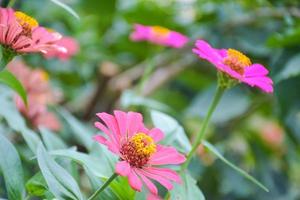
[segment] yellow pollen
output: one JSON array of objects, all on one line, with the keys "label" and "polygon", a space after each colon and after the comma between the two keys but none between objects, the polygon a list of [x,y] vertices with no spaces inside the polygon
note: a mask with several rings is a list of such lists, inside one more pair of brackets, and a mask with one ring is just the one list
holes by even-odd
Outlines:
[{"label": "yellow pollen", "polygon": [[236,50],[232,49],[228,49],[227,52],[227,57],[224,58],[223,63],[228,66],[233,70],[241,75],[245,74],[244,73],[244,68],[251,65],[252,64],[249,58],[242,53]]},{"label": "yellow pollen", "polygon": [[49,76],[47,72],[43,71],[40,71],[40,75],[43,81],[48,81],[49,80]]},{"label": "yellow pollen", "polygon": [[33,18],[22,12],[18,11],[17,11],[14,13],[16,18],[18,22],[23,28],[28,29],[32,29],[38,26],[38,22]]},{"label": "yellow pollen", "polygon": [[152,25],[151,30],[156,36],[165,37],[169,35],[170,31],[169,29],[159,26],[153,26]]},{"label": "yellow pollen", "polygon": [[242,53],[241,52],[234,49],[228,49],[227,53],[229,58],[233,59],[240,63],[242,65],[244,66],[242,67],[250,66],[252,64],[250,59]]},{"label": "yellow pollen", "polygon": [[150,156],[154,153],[156,152],[156,146],[152,138],[149,136],[143,133],[137,133],[137,134],[133,136],[130,140],[135,146],[135,149],[138,154],[143,155]]}]

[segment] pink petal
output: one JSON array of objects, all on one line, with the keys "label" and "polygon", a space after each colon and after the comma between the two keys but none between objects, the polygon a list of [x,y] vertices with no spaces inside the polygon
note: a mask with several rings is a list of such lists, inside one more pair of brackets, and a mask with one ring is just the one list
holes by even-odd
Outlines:
[{"label": "pink petal", "polygon": [[142,183],[140,179],[137,175],[135,171],[132,169],[131,169],[129,174],[128,175],[128,180],[131,187],[135,190],[141,192],[142,187]]},{"label": "pink petal", "polygon": [[117,146],[119,147],[120,145],[119,141],[117,140],[113,132],[112,134],[103,124],[99,122],[95,122],[94,125],[94,126],[102,131],[108,136],[112,143],[113,143]]},{"label": "pink petal", "polygon": [[161,198],[157,195],[151,194],[153,193],[149,193],[147,196],[147,200],[161,200]]},{"label": "pink petal", "polygon": [[259,64],[254,64],[250,66],[245,68],[245,75],[246,77],[250,77],[263,76],[268,74],[268,71],[263,65]]},{"label": "pink petal", "polygon": [[119,131],[122,138],[126,133],[126,127],[127,117],[127,113],[124,113],[126,112],[116,110],[115,112],[114,110],[114,114],[119,128]]},{"label": "pink petal", "polygon": [[151,193],[157,195],[158,193],[157,187],[145,176],[141,173],[139,173],[139,175],[143,181],[144,182]]},{"label": "pink petal", "polygon": [[155,174],[153,174],[149,172],[146,170],[141,169],[140,171],[139,169],[139,172],[148,177],[154,180],[155,180],[165,187],[166,189],[171,190],[173,187],[172,183],[167,179],[159,175]]},{"label": "pink petal", "polygon": [[161,130],[157,128],[155,128],[151,129],[148,133],[148,135],[152,137],[155,142],[158,142],[163,139],[164,135]]},{"label": "pink petal", "polygon": [[150,157],[149,164],[154,165],[159,165],[176,164],[180,164],[184,162],[185,162],[186,159],[184,155],[180,154],[174,147],[166,147],[159,145],[157,145],[157,152]]},{"label": "pink petal", "polygon": [[94,138],[93,139],[98,142],[102,144],[106,144],[107,140],[107,139],[100,135],[96,135],[92,137]]},{"label": "pink petal", "polygon": [[117,163],[116,166],[116,173],[122,176],[128,176],[130,172],[131,168],[128,162],[125,161],[121,161]]},{"label": "pink petal", "polygon": [[143,118],[141,114],[140,113],[132,112],[128,112],[127,117],[127,130],[128,138],[132,137],[133,135],[137,133],[140,127],[143,126]]},{"label": "pink petal", "polygon": [[217,68],[222,69],[223,63],[223,58],[224,60],[226,50],[222,49],[215,49],[211,47],[208,43],[203,40],[197,40],[195,46],[196,44],[196,48],[193,49],[193,52],[199,56],[199,57],[207,60],[216,66]]},{"label": "pink petal", "polygon": [[119,143],[121,135],[119,129],[117,122],[114,116],[111,115],[103,112],[101,113],[97,113],[96,115],[105,123],[109,130],[110,129],[112,131],[112,135],[115,139],[117,142],[118,143]]},{"label": "pink petal", "polygon": [[162,168],[150,167],[145,169],[147,170],[147,171],[153,174],[155,174],[163,176],[163,177],[176,182],[179,183],[181,183],[181,179],[179,175],[173,170],[166,168]]}]

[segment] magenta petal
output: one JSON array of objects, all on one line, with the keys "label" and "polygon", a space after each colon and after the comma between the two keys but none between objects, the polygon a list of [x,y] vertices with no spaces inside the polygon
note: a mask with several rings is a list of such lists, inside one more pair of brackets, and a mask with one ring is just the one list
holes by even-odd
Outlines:
[{"label": "magenta petal", "polygon": [[125,161],[121,161],[117,163],[116,166],[116,173],[122,176],[128,176],[130,172],[131,169],[129,164],[127,164],[129,163]]},{"label": "magenta petal", "polygon": [[135,169],[131,169],[129,174],[128,175],[128,180],[131,187],[135,190],[140,192],[142,188],[142,183],[140,179],[137,175],[135,171],[133,170]]},{"label": "magenta petal", "polygon": [[105,123],[109,130],[110,129],[112,131],[112,135],[119,144],[120,136],[121,138],[118,125],[116,120],[115,117],[109,114],[103,112],[101,113],[97,113],[96,115]]},{"label": "magenta petal", "polygon": [[245,68],[245,75],[246,77],[250,77],[263,76],[268,74],[268,71],[263,65],[259,64],[254,64],[250,66]]},{"label": "magenta petal", "polygon": [[271,79],[268,77],[255,77],[251,78],[244,78],[243,82],[247,83],[248,84],[253,87],[253,86],[257,86],[258,87],[264,91],[268,93],[272,93],[273,91],[273,87],[272,83],[273,83]]},{"label": "magenta petal", "polygon": [[102,131],[108,136],[112,143],[113,143],[117,146],[121,145],[120,144],[120,141],[118,140],[117,139],[114,134],[115,133],[111,133],[103,124],[99,122],[95,122],[94,125],[94,126]]},{"label": "magenta petal", "polygon": [[156,143],[157,142],[158,142],[163,139],[164,135],[161,130],[157,128],[155,128],[151,129],[148,133],[148,135],[152,137]]},{"label": "magenta petal", "polygon": [[149,164],[154,165],[161,165],[176,164],[180,164],[184,162],[185,162],[186,159],[185,156],[179,153],[178,152],[174,147],[166,147],[159,145],[157,145],[157,152],[150,157]]}]

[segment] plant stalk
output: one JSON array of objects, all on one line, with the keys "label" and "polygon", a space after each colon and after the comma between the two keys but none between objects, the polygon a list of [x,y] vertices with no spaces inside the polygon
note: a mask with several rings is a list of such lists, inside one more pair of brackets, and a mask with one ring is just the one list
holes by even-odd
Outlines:
[{"label": "plant stalk", "polygon": [[115,173],[99,188],[99,189],[92,194],[93,195],[89,197],[88,200],[92,200],[96,198],[108,185],[109,187],[109,184],[119,175]]}]

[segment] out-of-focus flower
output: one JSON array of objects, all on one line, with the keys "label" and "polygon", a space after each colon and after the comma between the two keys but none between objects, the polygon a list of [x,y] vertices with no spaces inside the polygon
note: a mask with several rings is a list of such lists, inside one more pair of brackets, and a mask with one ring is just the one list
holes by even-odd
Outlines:
[{"label": "out-of-focus flower", "polygon": [[0,42],[6,51],[12,53],[20,53],[39,52],[46,53],[51,50],[52,51],[66,52],[65,48],[54,43],[61,38],[61,35],[57,33],[49,32],[46,28],[39,26],[38,22],[33,18],[20,11],[15,11],[10,8],[0,8]]},{"label": "out-of-focus flower", "polygon": [[271,121],[266,123],[261,127],[260,131],[261,135],[261,136],[265,143],[271,146],[276,148],[282,146],[282,145],[284,138],[284,133],[283,129],[276,123]]},{"label": "out-of-focus flower", "polygon": [[24,103],[20,97],[16,95],[15,99],[16,105],[20,112],[26,117],[33,127],[43,126],[52,130],[56,131],[60,129],[60,124],[58,120],[54,114],[49,112],[47,106],[48,105],[57,103],[60,97],[58,93],[52,90],[49,84],[48,76],[46,72],[40,69],[31,69],[24,64],[20,61],[13,61],[8,65],[8,69],[18,78],[24,87],[27,93],[28,99],[28,106],[24,105]]},{"label": "out-of-focus flower", "polygon": [[67,50],[64,52],[55,50],[51,50],[49,51],[45,54],[43,55],[47,58],[50,58],[55,57],[59,58],[61,60],[67,60],[71,57],[77,54],[79,50],[79,45],[75,39],[71,37],[65,37],[65,36],[58,40],[54,43],[59,46],[63,47]]},{"label": "out-of-focus flower", "polygon": [[134,27],[134,31],[131,33],[130,38],[134,41],[147,41],[151,42],[155,44],[171,47],[176,48],[181,48],[187,43],[189,39],[184,35],[180,33],[176,32],[160,26],[146,26],[139,24],[135,24]]},{"label": "out-of-focus flower", "polygon": [[105,123],[96,122],[94,126],[102,131],[107,136],[97,135],[93,138],[100,143],[106,145],[108,149],[119,156],[120,160],[116,165],[116,173],[122,176],[127,176],[131,187],[140,192],[144,183],[150,192],[148,199],[158,199],[158,190],[152,181],[155,180],[169,190],[173,188],[171,181],[179,183],[181,182],[179,175],[171,169],[158,167],[162,165],[179,164],[185,162],[185,157],[181,154],[173,147],[168,147],[158,144],[157,144],[164,136],[162,132],[159,129],[155,128],[149,130],[144,126],[142,114],[134,112],[125,113],[121,111],[115,111],[114,116],[106,113],[98,113],[97,116]]},{"label": "out-of-focus flower", "polygon": [[208,61],[215,65],[218,70],[228,75],[232,78],[240,82],[243,82],[253,87],[255,86],[259,88],[268,93],[273,93],[273,80],[267,77],[268,71],[263,65],[256,63],[252,64],[249,58],[242,53],[236,50],[232,49],[215,49],[211,47],[208,43],[203,40],[196,40],[196,48],[193,49],[193,52],[199,56],[199,57]]}]

